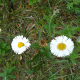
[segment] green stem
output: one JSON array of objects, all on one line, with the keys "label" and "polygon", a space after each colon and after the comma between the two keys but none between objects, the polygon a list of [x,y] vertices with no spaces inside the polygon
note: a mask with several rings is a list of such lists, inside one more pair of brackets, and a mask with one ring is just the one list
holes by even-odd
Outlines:
[{"label": "green stem", "polygon": [[[49,30],[50,36],[51,38],[51,31],[50,27],[51,21],[55,14],[54,12],[50,19],[49,26]],[[61,0],[57,3],[56,3],[54,7],[62,1],[63,0]]]},{"label": "green stem", "polygon": [[54,12],[50,19],[49,26],[49,30],[50,36],[51,38],[51,30],[50,26],[51,22],[52,19],[55,14]]}]

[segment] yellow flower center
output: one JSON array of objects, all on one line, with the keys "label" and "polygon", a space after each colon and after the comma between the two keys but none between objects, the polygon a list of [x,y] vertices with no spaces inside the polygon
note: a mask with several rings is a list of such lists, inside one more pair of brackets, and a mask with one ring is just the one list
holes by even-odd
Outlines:
[{"label": "yellow flower center", "polygon": [[18,44],[19,49],[20,48],[25,45],[23,44],[25,43],[20,42]]},{"label": "yellow flower center", "polygon": [[63,43],[59,43],[57,46],[57,49],[62,50],[64,50],[66,47],[67,46]]}]

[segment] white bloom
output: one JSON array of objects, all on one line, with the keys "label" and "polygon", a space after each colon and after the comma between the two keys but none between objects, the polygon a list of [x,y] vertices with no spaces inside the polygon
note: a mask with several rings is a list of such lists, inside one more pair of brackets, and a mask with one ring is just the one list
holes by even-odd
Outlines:
[{"label": "white bloom", "polygon": [[27,50],[25,49],[29,49],[27,48],[32,44],[30,44],[28,39],[25,39],[27,38],[22,36],[24,35],[19,36],[21,35],[17,36],[13,39],[13,40],[11,44],[11,46],[13,50],[17,55],[17,53],[20,54],[22,53]]},{"label": "white bloom", "polygon": [[70,55],[70,52],[71,54],[74,48],[74,44],[72,40],[71,42],[71,39],[65,36],[59,36],[57,37],[50,42],[50,49],[53,55],[57,56],[58,57],[63,57],[69,55]]}]

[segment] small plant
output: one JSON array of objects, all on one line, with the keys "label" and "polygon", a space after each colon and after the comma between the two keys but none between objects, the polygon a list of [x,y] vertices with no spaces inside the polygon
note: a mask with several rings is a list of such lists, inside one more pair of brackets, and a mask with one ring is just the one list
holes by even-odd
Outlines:
[{"label": "small plant", "polygon": [[0,43],[0,55],[4,56],[5,54],[5,53],[9,52],[10,48],[10,47],[6,42],[5,44],[2,40]]},{"label": "small plant", "polygon": [[43,27],[47,34],[51,37],[54,30],[56,29],[54,28],[58,26],[52,21],[54,21],[53,17],[56,15],[54,13],[52,14],[47,15],[49,16],[45,15],[44,14],[43,20],[46,20],[46,24],[43,24]]},{"label": "small plant", "polygon": [[80,12],[80,0],[69,0],[65,1],[67,2],[67,9],[71,11],[69,12],[75,12],[75,14],[79,14]]},{"label": "small plant", "polygon": [[63,35],[66,35],[70,37],[71,38],[77,31],[79,27],[77,26],[72,26],[73,21],[71,21],[69,25],[67,23],[67,25],[63,23],[61,23],[63,27],[63,29],[59,31],[56,31],[55,33]]},{"label": "small plant", "polygon": [[80,46],[78,45],[73,52],[74,53],[70,55],[70,59],[73,65],[75,64],[75,60],[79,57],[80,57],[80,54],[77,53],[80,52]]},{"label": "small plant", "polygon": [[3,80],[9,80],[9,78],[17,78],[11,73],[14,71],[16,71],[15,66],[11,67],[13,66],[10,66],[7,62],[6,67],[4,67],[4,72],[2,73],[0,73],[0,76],[3,77]]}]

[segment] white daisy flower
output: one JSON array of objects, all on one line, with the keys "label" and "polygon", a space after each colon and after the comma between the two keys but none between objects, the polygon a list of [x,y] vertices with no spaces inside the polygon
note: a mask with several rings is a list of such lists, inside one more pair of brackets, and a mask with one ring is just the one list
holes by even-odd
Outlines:
[{"label": "white daisy flower", "polygon": [[54,39],[50,42],[50,49],[52,54],[58,57],[63,57],[69,55],[70,55],[70,52],[71,54],[74,48],[74,44],[72,40],[71,42],[71,39],[63,35],[64,36],[59,36]]},{"label": "white daisy flower", "polygon": [[16,54],[18,53],[19,54],[23,53],[23,52],[27,50],[25,49],[28,49],[31,44],[30,44],[28,39],[25,39],[27,38],[22,36],[24,35],[19,36],[21,35],[17,36],[13,39],[13,40],[11,44],[11,46],[13,50]]}]

